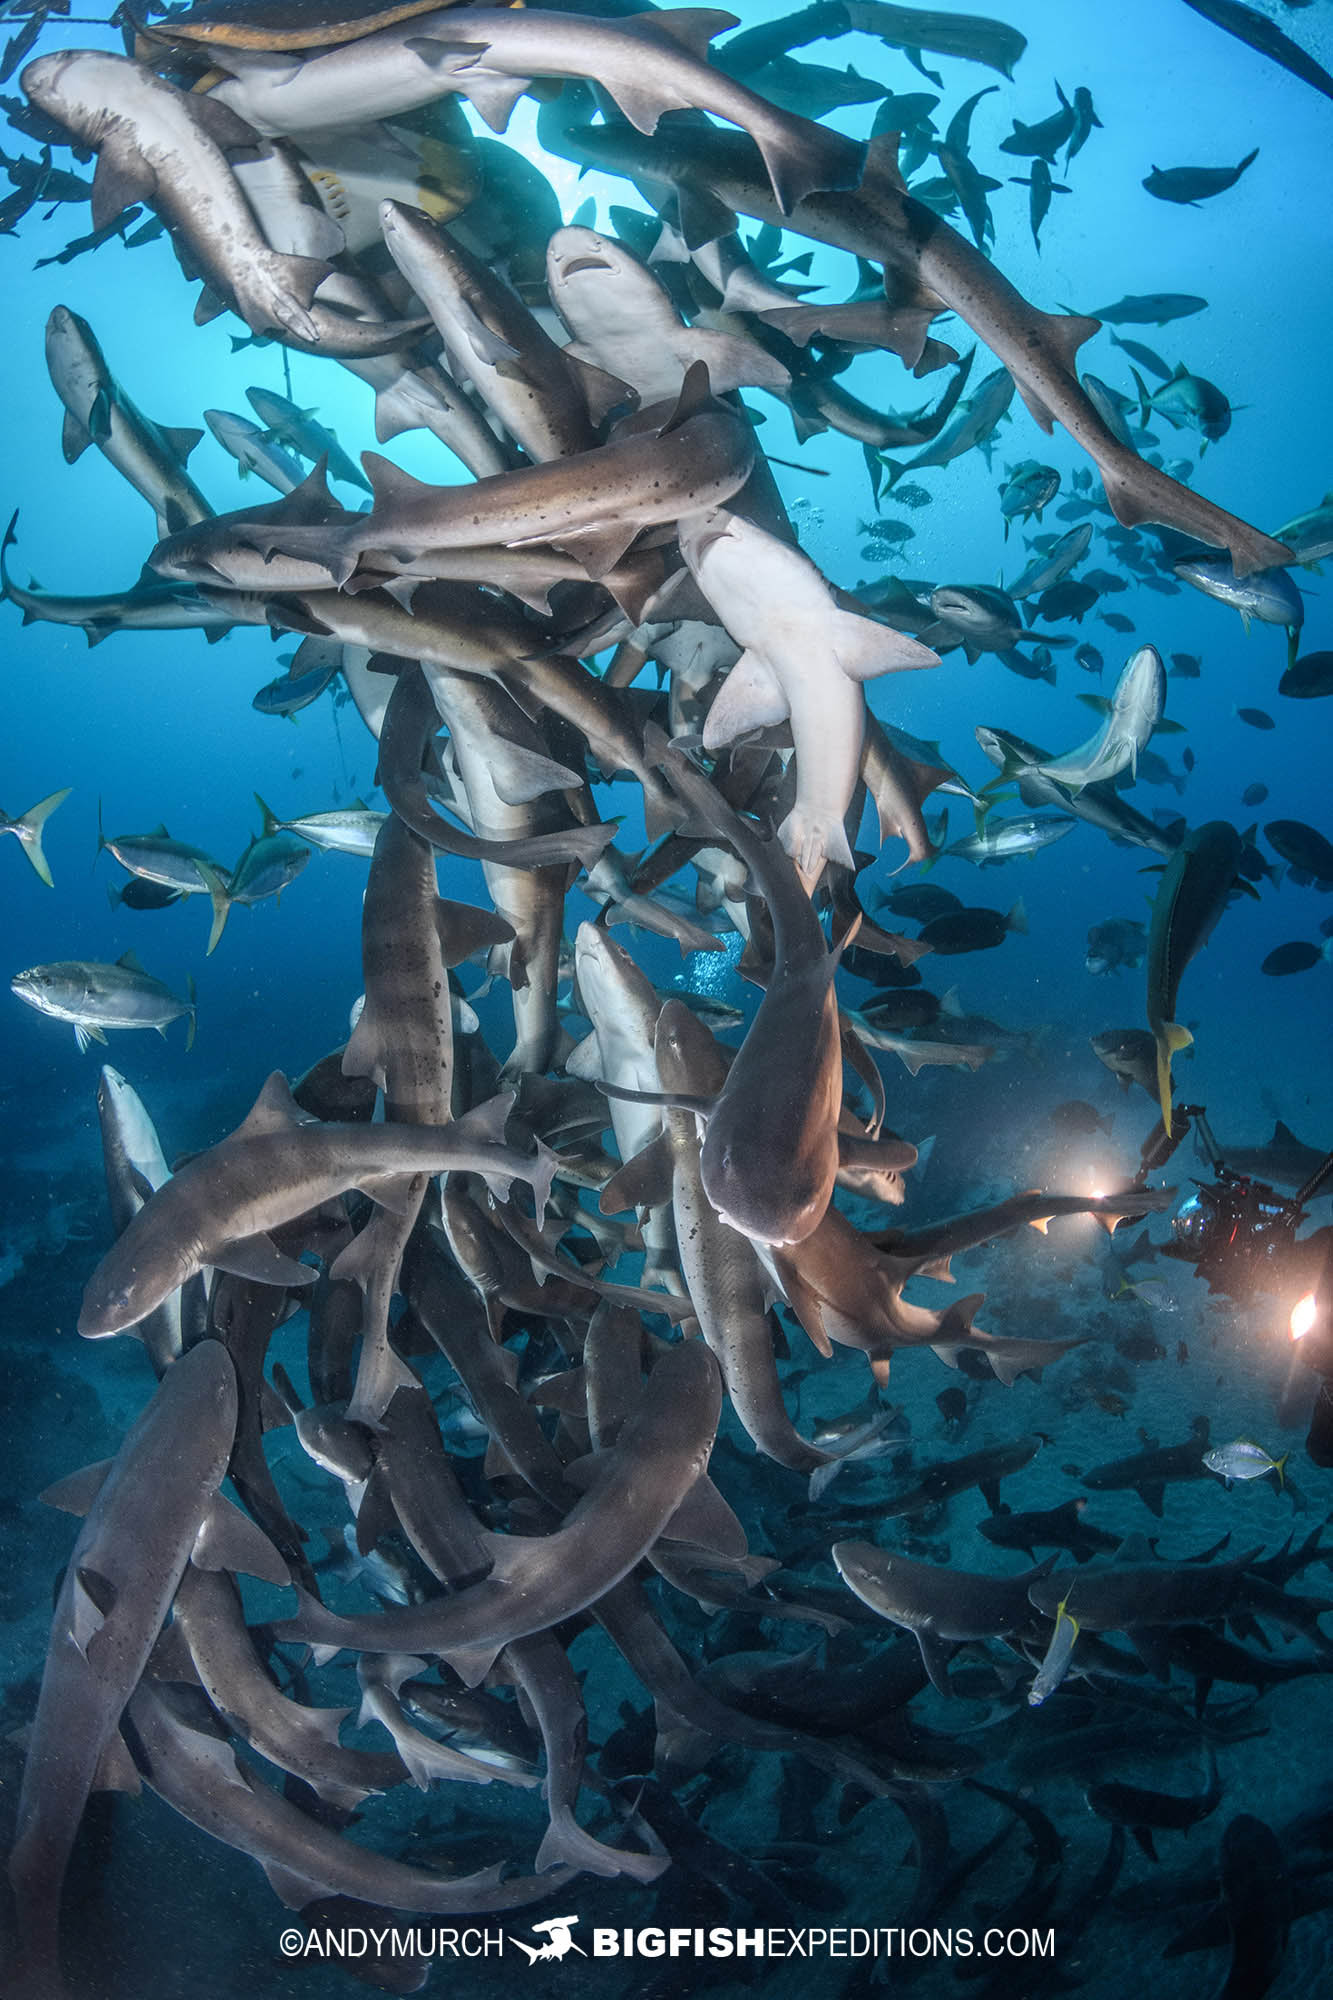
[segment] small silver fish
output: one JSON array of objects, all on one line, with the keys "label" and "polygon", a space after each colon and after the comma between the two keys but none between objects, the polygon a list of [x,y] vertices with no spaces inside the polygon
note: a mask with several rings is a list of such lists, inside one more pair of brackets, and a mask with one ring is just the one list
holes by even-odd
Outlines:
[{"label": "small silver fish", "polygon": [[1277,1473],[1279,1486],[1284,1485],[1283,1468],[1290,1453],[1285,1453],[1276,1461],[1259,1445],[1251,1440],[1242,1438],[1212,1449],[1204,1455],[1203,1464],[1230,1484],[1234,1480],[1246,1481],[1262,1477],[1273,1470]]},{"label": "small silver fish", "polygon": [[1069,1670],[1074,1645],[1080,1629],[1078,1620],[1068,1613],[1065,1598],[1057,1607],[1054,1630],[1046,1652],[1028,1693],[1029,1706],[1040,1706],[1061,1683]]}]

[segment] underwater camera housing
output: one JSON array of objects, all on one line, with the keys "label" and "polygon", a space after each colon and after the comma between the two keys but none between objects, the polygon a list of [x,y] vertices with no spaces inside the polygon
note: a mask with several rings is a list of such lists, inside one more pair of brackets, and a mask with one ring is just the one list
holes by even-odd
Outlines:
[{"label": "underwater camera housing", "polygon": [[1244,1298],[1289,1285],[1298,1228],[1306,1218],[1306,1205],[1333,1174],[1333,1152],[1328,1153],[1294,1196],[1282,1196],[1267,1184],[1227,1168],[1211,1132],[1203,1105],[1174,1105],[1171,1133],[1160,1120],[1143,1144],[1136,1185],[1143,1185],[1149,1173],[1163,1167],[1192,1129],[1215,1178],[1210,1184],[1195,1180],[1195,1192],[1182,1203],[1172,1221],[1172,1240],[1159,1247],[1162,1254],[1191,1264],[1213,1292]]},{"label": "underwater camera housing", "polygon": [[1214,1184],[1195,1183],[1196,1190],[1181,1206],[1172,1221],[1172,1240],[1162,1247],[1162,1253],[1191,1263],[1213,1292],[1246,1298],[1256,1292],[1281,1288],[1297,1229],[1306,1212],[1298,1198],[1284,1197],[1267,1185],[1221,1168]]}]

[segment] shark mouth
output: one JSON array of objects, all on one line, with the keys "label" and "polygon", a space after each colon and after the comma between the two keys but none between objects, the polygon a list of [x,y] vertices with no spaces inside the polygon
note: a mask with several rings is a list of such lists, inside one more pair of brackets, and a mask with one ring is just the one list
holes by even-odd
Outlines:
[{"label": "shark mouth", "polygon": [[585,255],[571,260],[564,264],[560,274],[562,279],[566,280],[584,271],[610,271],[614,268],[609,261],[593,255]]}]

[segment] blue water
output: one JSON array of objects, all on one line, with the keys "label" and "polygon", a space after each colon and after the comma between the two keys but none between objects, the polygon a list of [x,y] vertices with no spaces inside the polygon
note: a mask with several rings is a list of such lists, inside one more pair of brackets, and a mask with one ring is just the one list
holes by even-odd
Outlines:
[{"label": "blue water", "polygon": [[[1222,386],[1237,412],[1228,435],[1200,456],[1197,436],[1154,424],[1166,458],[1189,457],[1200,492],[1266,530],[1314,506],[1333,482],[1327,186],[1333,104],[1173,0],[1008,0],[1002,13],[1029,38],[1015,83],[945,57],[938,125],[988,83],[972,124],[973,158],[996,177],[994,261],[1034,304],[1085,310],[1130,292],[1197,292],[1209,310],[1167,326],[1120,329]],[[74,789],[46,832],[54,892],[0,843],[4,976],[55,958],[113,959],[129,948],[176,991],[198,986],[199,1038],[118,1037],[109,1051],[156,1117],[168,1158],[211,1144],[239,1120],[271,1068],[294,1076],[343,1039],[359,980],[361,862],[319,853],[280,903],[237,910],[211,959],[203,899],[144,916],[107,905],[114,864],[95,858],[99,801],[108,831],[156,825],[230,861],[259,827],[254,791],[287,816],[374,794],[375,749],[352,709],[324,699],[288,724],[249,706],[297,642],[242,627],[214,647],[200,633],[118,634],[91,650],[77,629],[20,621],[5,607],[0,803],[14,815],[61,785]],[[1033,1050],[980,1071],[907,1074],[886,1056],[890,1127],[936,1147],[903,1215],[915,1223],[1033,1184],[1108,1185],[1133,1167],[1153,1114],[1144,1096],[1123,1097],[1087,1048],[1097,1030],[1143,1023],[1142,974],[1094,978],[1082,964],[1089,925],[1111,916],[1147,916],[1150,856],[1083,827],[1034,860],[980,873],[946,858],[931,876],[969,901],[1027,905],[1028,933],[941,969],[964,1007],[1031,1036]],[[137,1345],[77,1340],[78,1295],[107,1235],[95,1106],[98,1054],[5,995],[0,1084],[7,1171],[0,1189],[0,1330],[9,1376],[1,1467],[3,1729],[31,1715],[52,1582],[72,1537],[33,1497],[52,1477],[113,1450],[150,1386]],[[1072,1223],[959,1265],[964,1289],[989,1292],[983,1322],[999,1333],[1093,1333],[1100,1343],[1011,1391],[987,1384],[962,1442],[944,1433],[933,1398],[959,1379],[923,1353],[896,1362],[891,1393],[911,1417],[919,1464],[1036,1427],[1055,1441],[1005,1492],[1014,1507],[1046,1507],[1080,1488],[1063,1473],[1135,1450],[1137,1430],[1174,1443],[1202,1411],[1219,1439],[1248,1433],[1293,1458],[1305,1532],[1329,1510],[1328,1475],[1299,1462],[1304,1411],[1279,1427],[1290,1298],[1274,1294],[1247,1308],[1212,1299],[1177,1265],[1149,1300],[1107,1303],[1092,1224]],[[94,450],[67,469],[41,347],[44,321],[58,302],[87,317],[125,390],[157,422],[194,426],[207,406],[246,411],[246,386],[287,387],[279,347],[230,352],[231,318],[193,326],[193,295],[164,239],[128,252],[115,241],[65,267],[31,268],[86,226],[86,210],[36,208],[0,246],[5,313],[4,502],[19,509],[15,575],[65,593],[128,587],[153,545],[151,513]],[[1130,585],[1104,603],[1136,623],[1124,639],[1091,616],[1076,632],[1106,655],[1100,682],[1059,651],[1057,686],[1019,680],[991,656],[871,685],[875,713],[930,741],[976,786],[992,777],[972,732],[990,722],[1061,751],[1093,732],[1079,693],[1106,691],[1136,643],[1203,656],[1199,680],[1171,680],[1167,711],[1188,733],[1155,744],[1177,770],[1186,743],[1197,761],[1178,807],[1191,821],[1302,819],[1330,832],[1326,712],[1278,696],[1286,638],[1188,590],[1168,598]],[[208,1995],[352,1991],[338,1972],[279,1965],[279,1907],[252,1866],[196,1834],[146,1794],[93,1827],[66,1903],[73,1962],[96,1966],[89,1992]],[[1329,967],[1271,980],[1258,967],[1277,944],[1312,937],[1333,905],[1313,888],[1263,885],[1260,900],[1235,902],[1181,987],[1196,1046],[1177,1072],[1224,1142],[1259,1142],[1280,1116],[1314,1147],[1333,1142]],[[1016,397],[988,468],[980,454],[911,476],[931,492],[892,568],[930,583],[1012,583],[1026,559],[1021,531],[1004,540],[996,493],[1004,467],[1035,456],[1069,476],[1085,460],[1062,433],[1044,438]],[[1159,1959],[1174,1924],[1103,1913],[1064,1964],[1058,1941],[1105,1843],[1072,1778],[1026,1780],[1067,1846],[1053,1911],[1059,1972],[1091,1994],[1215,1991],[1224,1955]],[[1161,1836],[1162,1871],[1209,1866],[1225,1819],[1244,1808],[1279,1826],[1328,1797],[1322,1681],[1276,1690],[1253,1711],[1254,1738],[1223,1752],[1223,1809],[1188,1837]],[[858,555],[873,504],[859,448],[831,431],[798,448],[784,406],[752,390],[765,447],[808,468],[777,473],[810,555],[845,588],[881,574]],[[792,1901],[793,1923],[896,1924],[913,1894],[909,1828],[890,1803],[871,1806],[844,1827],[824,1796],[797,1873],[819,1862],[830,1915]],[[1168,1490],[1164,1523],[1128,1494],[1093,1501],[1100,1524],[1155,1535],[1176,1559],[1233,1530],[1233,1551],[1278,1544],[1294,1523],[1286,1497],[1209,1482]],[[1102,126],[1074,161],[1033,251],[1021,162],[996,150],[1012,121],[1046,117],[1054,80],[1091,87]],[[710,1834],[755,1855],[776,1837],[778,1764],[731,1748],[682,1797],[707,1804]],[[354,451],[374,444],[370,392],[334,364],[291,355],[289,388]],[[728,1448],[717,1475],[761,1547],[777,1547],[801,1481],[770,1466],[749,1472]],[[1235,188],[1195,210],[1155,202],[1139,184],[1153,165],[1231,165],[1257,146],[1260,156]],[[1021,1834],[932,1921],[958,1928],[1011,1901],[1027,1867]],[[658,1892],[582,1878],[568,1894],[585,1927],[657,1922]],[[840,379],[875,408],[913,409],[934,398],[945,377],[914,383],[891,356],[870,355]],[[901,55],[857,35],[795,52],[908,90],[929,88]],[[597,1745],[641,1697],[586,1638],[576,1648]],[[1318,1914],[1298,1923],[1275,1995],[1314,1993],[1331,1977],[1333,1930]],[[867,1385],[859,1357],[842,1349],[800,1383],[800,1420],[855,1404]],[[452,1800],[412,1793],[366,1817],[366,1835],[428,1827],[434,1852],[448,1853]],[[806,1626],[710,1626],[686,1619],[693,1658],[760,1643],[792,1651],[819,1636]],[[206,433],[189,469],[219,512],[266,497]],[[954,1503],[931,1552],[964,1568],[993,1567],[975,1492]],[[828,1958],[757,1970],[764,1988],[862,1991],[868,1969]],[[660,1967],[591,1962],[531,1974],[621,1993],[658,1992]],[[634,205],[626,184],[543,158],[568,220],[584,200]],[[1320,1],[1263,10],[1332,65],[1333,19]],[[1115,1120],[1085,1151],[1058,1143],[1049,1112],[1075,1097]],[[421,431],[394,441],[392,457],[423,479],[459,476],[436,441]],[[1302,652],[1333,646],[1326,579],[1295,571],[1307,605]],[[971,1794],[943,1791],[959,1857],[997,1826]],[[734,1969],[685,1957],[670,1972],[676,1990],[732,1990]],[[1201,1782],[1198,1755],[1126,1774],[1182,1793]],[[1079,363],[1128,391],[1128,364],[1103,330]],[[1156,1336],[1166,1358],[1127,1366],[1109,1343],[1130,1328]],[[1004,1786],[1006,1721],[986,1732],[979,1704],[966,1717],[995,1758],[981,1776]],[[634,953],[663,985],[682,972],[675,949],[638,936]],[[851,260],[816,246],[813,277],[846,297]],[[467,1794],[462,1823],[502,1829],[513,1805]],[[446,863],[442,892],[483,902],[480,870]],[[914,1993],[964,1991],[945,1961],[917,1968]],[[441,1971],[469,1994],[499,1990],[499,1968]],[[1018,2000],[1036,1985],[1015,1960],[994,1990]],[[1,1798],[15,1796],[19,1752],[0,1744]],[[519,106],[510,139],[539,157],[528,106]],[[961,1725],[930,1695],[912,1711],[937,1729]],[[870,131],[871,104],[830,117],[855,137]],[[853,1468],[843,1490],[869,1501],[882,1474]],[[1271,711],[1277,729],[1259,734],[1234,715],[1247,704]],[[42,50],[99,35],[51,22]],[[1135,803],[1177,809],[1176,793],[1139,784]],[[482,1017],[502,1056],[503,1010],[492,999]],[[602,788],[603,810],[634,812],[625,788]],[[1121,1888],[1156,1871],[1132,1848]],[[970,831],[971,810],[952,801],[950,838]],[[1240,804],[1255,779],[1270,787],[1256,814]],[[746,26],[782,11],[742,2]],[[571,894],[567,930],[594,911]],[[967,330],[945,321],[934,330],[962,348]],[[794,1333],[794,1368],[816,1359]],[[1328,1590],[1318,1566],[1296,1588]],[[1099,539],[1088,562],[1117,567]]]}]

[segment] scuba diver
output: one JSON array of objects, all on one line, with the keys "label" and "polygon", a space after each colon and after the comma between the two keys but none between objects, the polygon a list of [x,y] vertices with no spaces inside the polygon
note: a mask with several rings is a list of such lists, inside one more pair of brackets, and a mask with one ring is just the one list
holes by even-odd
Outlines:
[{"label": "scuba diver", "polygon": [[1140,1167],[1131,1187],[1143,1187],[1149,1174],[1163,1167],[1192,1129],[1213,1175],[1211,1183],[1199,1180],[1172,1220],[1172,1240],[1159,1247],[1162,1254],[1191,1264],[1212,1292],[1247,1300],[1262,1292],[1281,1291],[1302,1293],[1291,1314],[1291,1335],[1302,1361],[1321,1378],[1306,1442],[1307,1455],[1320,1468],[1333,1468],[1333,1226],[1321,1228],[1305,1239],[1296,1238],[1310,1203],[1333,1179],[1333,1151],[1326,1153],[1294,1195],[1284,1196],[1265,1183],[1226,1167],[1201,1105],[1175,1105],[1169,1136],[1160,1117],[1142,1146]]}]

